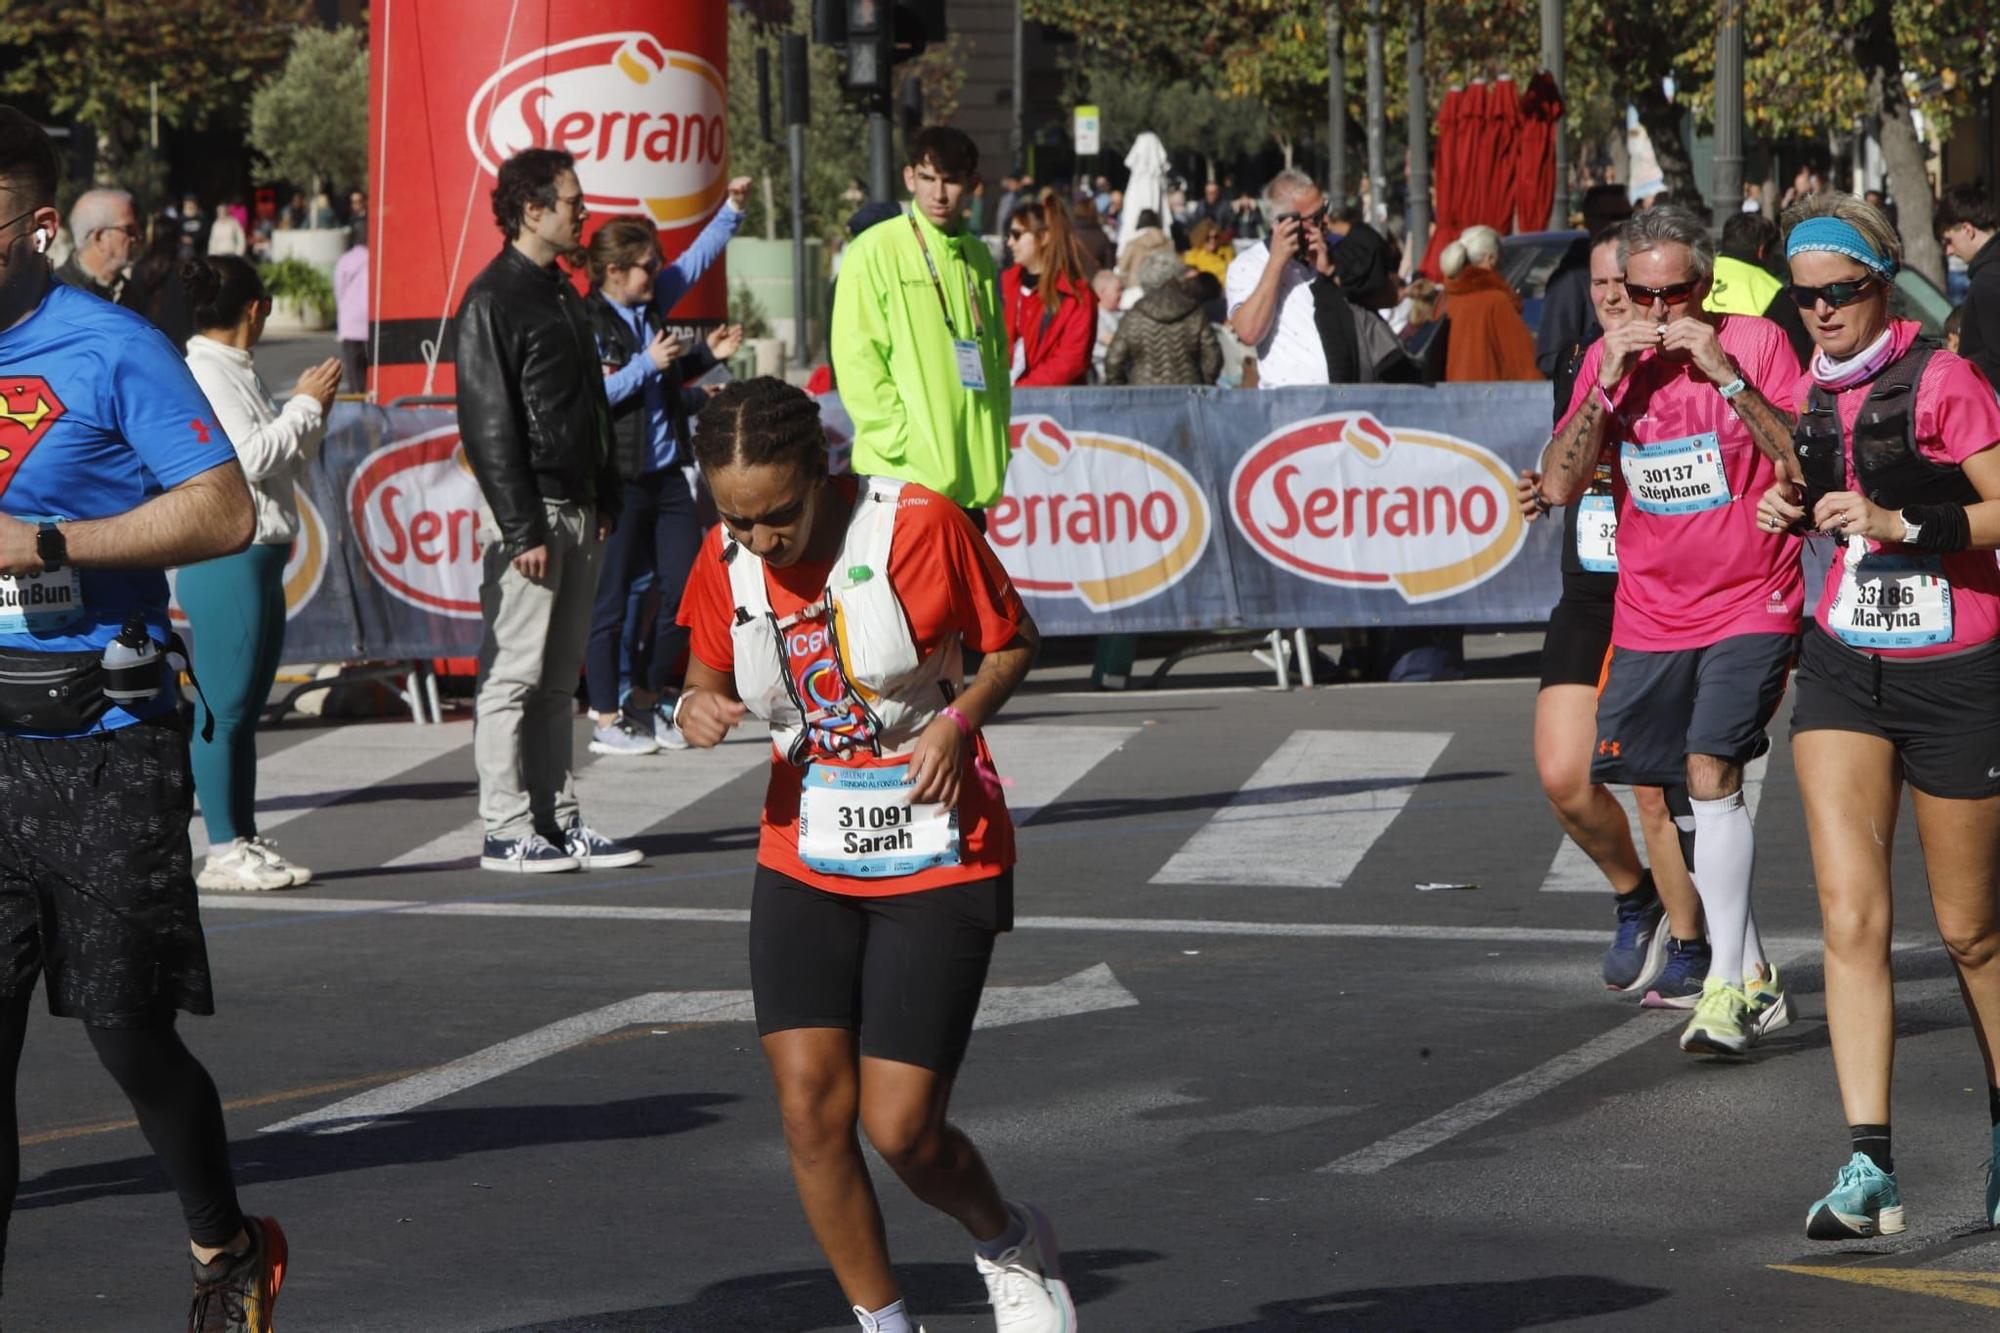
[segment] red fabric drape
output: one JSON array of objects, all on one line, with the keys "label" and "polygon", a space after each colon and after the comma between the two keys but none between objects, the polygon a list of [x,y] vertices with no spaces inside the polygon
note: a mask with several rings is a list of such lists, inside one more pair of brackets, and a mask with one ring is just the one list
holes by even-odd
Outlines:
[{"label": "red fabric drape", "polygon": [[1464,174],[1458,159],[1465,130],[1466,91],[1453,87],[1446,94],[1439,108],[1432,152],[1435,216],[1432,231],[1419,270],[1435,281],[1440,279],[1437,261],[1442,250],[1461,231],[1460,204]]},{"label": "red fabric drape", "polygon": [[1515,203],[1516,157],[1521,126],[1520,96],[1511,78],[1503,76],[1486,86],[1486,131],[1482,138],[1481,157],[1474,170],[1478,193],[1478,206],[1466,225],[1481,223],[1508,234]]},{"label": "red fabric drape", "polygon": [[1556,191],[1554,144],[1559,122],[1565,113],[1565,103],[1553,78],[1546,70],[1536,74],[1521,97],[1521,128],[1517,159],[1515,208],[1518,232],[1538,231],[1547,226]]}]

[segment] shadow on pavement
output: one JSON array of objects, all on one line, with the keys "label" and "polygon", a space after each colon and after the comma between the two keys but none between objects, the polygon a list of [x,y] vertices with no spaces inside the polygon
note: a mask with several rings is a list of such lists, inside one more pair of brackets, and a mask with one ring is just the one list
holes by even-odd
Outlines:
[{"label": "shadow on pavement", "polygon": [[[240,1136],[230,1144],[237,1187],[249,1192],[262,1183],[341,1174],[380,1167],[459,1160],[480,1153],[575,1143],[657,1138],[702,1128],[723,1118],[709,1109],[741,1100],[736,1094],[696,1093],[647,1096],[605,1103],[575,1105],[474,1107],[420,1111],[392,1116],[352,1132],[329,1134],[294,1132]],[[58,1168],[21,1183],[16,1209],[60,1206],[97,1198],[170,1192],[171,1187],[154,1158],[150,1155],[109,1162]]]},{"label": "shadow on pavement", "polygon": [[1036,826],[1073,822],[1084,822],[1179,812],[1212,811],[1225,807],[1236,809],[1390,790],[1400,788],[1427,789],[1454,782],[1483,781],[1510,776],[1500,770],[1472,770],[1468,771],[1347,779],[1332,779],[1280,784],[1266,788],[1241,789],[1158,798],[1110,798],[1058,801],[1042,809],[1035,817]]},{"label": "shadow on pavement", "polygon": [[1667,1289],[1634,1285],[1602,1276],[1564,1275],[1508,1281],[1455,1283],[1426,1286],[1368,1288],[1261,1305],[1255,1317],[1243,1323],[1211,1326],[1200,1333],[1267,1333],[1272,1330],[1342,1330],[1346,1333],[1386,1333],[1390,1330],[1477,1329],[1490,1333],[1546,1326],[1573,1319],[1633,1311],[1669,1296]]},{"label": "shadow on pavement", "polygon": [[[847,1303],[829,1271],[814,1269],[749,1275],[713,1284],[688,1301],[672,1305],[605,1313],[512,1327],[498,1333],[669,1333],[722,1330],[786,1331],[852,1327]],[[969,1259],[963,1264],[925,1263],[895,1266],[896,1275],[908,1307],[922,1317],[976,1316],[988,1313],[987,1294]],[[1079,1307],[1101,1300],[1125,1284],[1115,1271],[1163,1258],[1156,1251],[1089,1249],[1063,1251],[1063,1274]]]}]

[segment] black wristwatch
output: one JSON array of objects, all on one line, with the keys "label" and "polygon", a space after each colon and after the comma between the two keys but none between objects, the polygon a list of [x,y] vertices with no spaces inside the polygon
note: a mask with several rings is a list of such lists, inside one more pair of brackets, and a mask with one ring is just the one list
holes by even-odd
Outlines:
[{"label": "black wristwatch", "polygon": [[45,572],[58,572],[68,562],[66,540],[58,524],[53,521],[45,521],[39,525],[36,540],[37,552]]}]

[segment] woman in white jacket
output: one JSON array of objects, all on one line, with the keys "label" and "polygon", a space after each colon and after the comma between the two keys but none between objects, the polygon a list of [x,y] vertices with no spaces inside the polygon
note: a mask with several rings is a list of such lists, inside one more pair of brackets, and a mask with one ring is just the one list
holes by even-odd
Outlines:
[{"label": "woman in white jacket", "polygon": [[185,567],[177,577],[176,593],[193,629],[193,664],[215,723],[207,740],[198,732],[191,746],[193,774],[211,846],[197,883],[205,891],[254,891],[286,888],[308,883],[312,872],[281,857],[255,830],[255,725],[276,677],[287,619],[282,576],[300,523],[292,497],[297,477],[320,446],[342,368],[333,357],[304,372],[282,409],[270,397],[254,367],[251,350],[263,332],[271,304],[254,267],[237,256],[213,256],[188,262],[181,269],[198,331],[189,341],[186,360],[238,455],[255,500],[258,526],[253,544],[237,555]]}]

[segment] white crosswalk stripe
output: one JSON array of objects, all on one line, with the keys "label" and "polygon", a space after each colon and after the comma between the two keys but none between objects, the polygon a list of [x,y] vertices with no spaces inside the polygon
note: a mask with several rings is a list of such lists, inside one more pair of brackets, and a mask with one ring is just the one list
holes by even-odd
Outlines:
[{"label": "white crosswalk stripe", "polygon": [[[574,779],[580,810],[591,827],[614,839],[626,838],[650,828],[744,774],[769,763],[771,752],[768,734],[761,726],[741,728],[727,743],[710,750],[687,750],[633,758],[598,758],[576,771]],[[387,869],[475,864],[483,842],[483,828],[474,803],[466,817],[445,832],[385,863]]]},{"label": "white crosswalk stripe", "polygon": [[[433,726],[381,723],[334,726],[259,760],[257,771],[257,831],[266,836],[291,821],[347,799],[368,788],[396,781],[408,772],[472,743],[470,727],[449,724]],[[204,857],[209,845],[203,820],[198,813],[189,830],[195,858]]]},{"label": "white crosswalk stripe", "polygon": [[1133,726],[1000,725],[988,728],[985,733],[1000,775],[1012,784],[1006,791],[1006,802],[1017,826],[1028,823],[1141,729]]},{"label": "white crosswalk stripe", "polygon": [[1373,843],[1390,827],[1451,740],[1452,733],[1297,730],[1263,763],[1226,807],[1216,813],[1152,878],[1154,884],[1233,884],[1331,888],[1342,885]]},{"label": "white crosswalk stripe", "polygon": [[[1594,863],[1571,839],[1563,837],[1540,890],[1546,892],[1577,892],[1600,893],[1608,891],[1607,882]],[[1761,798],[1769,758],[1768,754],[1755,759],[1745,770],[1744,789],[1745,805],[1754,823]],[[1632,795],[1628,788],[1617,787],[1612,790],[1626,812],[1634,842],[1644,860],[1644,844]]]}]

